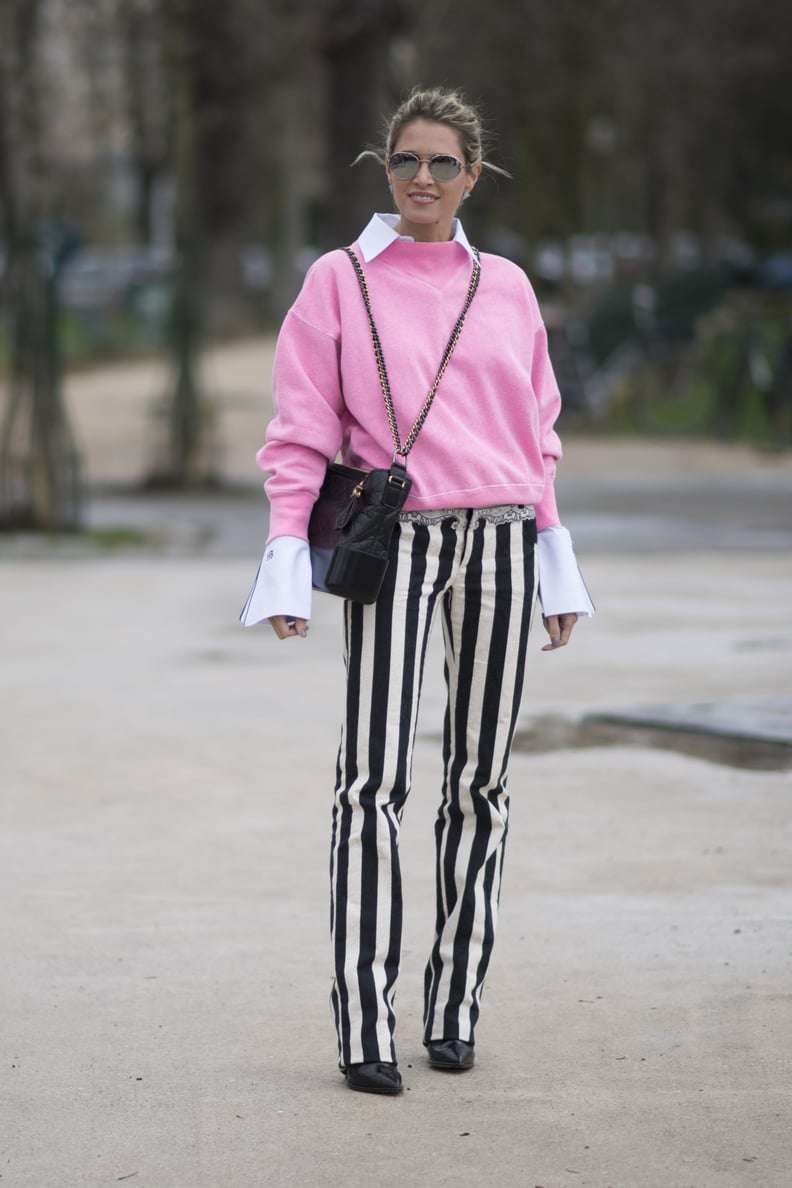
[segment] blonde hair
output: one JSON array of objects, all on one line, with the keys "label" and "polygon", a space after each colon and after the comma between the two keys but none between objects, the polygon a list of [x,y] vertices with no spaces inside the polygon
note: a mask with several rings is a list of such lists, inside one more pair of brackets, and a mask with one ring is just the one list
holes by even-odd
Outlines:
[{"label": "blonde hair", "polygon": [[444,124],[453,130],[459,138],[462,147],[466,168],[477,165],[506,177],[511,176],[507,171],[484,160],[484,152],[482,122],[476,109],[468,103],[461,92],[442,88],[423,88],[417,85],[384,123],[384,140],[381,147],[370,146],[355,159],[354,164],[365,158],[370,157],[385,165],[404,128],[418,120],[425,120]]}]

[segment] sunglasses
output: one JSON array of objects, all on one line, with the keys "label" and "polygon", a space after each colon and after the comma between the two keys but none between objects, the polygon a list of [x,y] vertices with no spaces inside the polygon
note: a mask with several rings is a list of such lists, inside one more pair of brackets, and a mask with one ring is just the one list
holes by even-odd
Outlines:
[{"label": "sunglasses", "polygon": [[467,167],[458,159],[452,155],[442,154],[436,154],[427,159],[421,158],[411,152],[397,152],[390,157],[388,161],[389,170],[395,177],[401,180],[411,180],[418,174],[420,167],[423,163],[428,164],[430,174],[437,182],[448,182],[457,177],[462,169]]}]

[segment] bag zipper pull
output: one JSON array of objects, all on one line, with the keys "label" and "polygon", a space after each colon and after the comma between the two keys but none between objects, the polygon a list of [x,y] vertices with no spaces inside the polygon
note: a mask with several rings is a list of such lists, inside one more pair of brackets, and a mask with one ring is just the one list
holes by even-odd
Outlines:
[{"label": "bag zipper pull", "polygon": [[347,505],[340,510],[336,523],[336,529],[343,530],[359,512],[362,506],[362,495],[366,480],[365,477],[358,482],[353,490],[352,495]]}]

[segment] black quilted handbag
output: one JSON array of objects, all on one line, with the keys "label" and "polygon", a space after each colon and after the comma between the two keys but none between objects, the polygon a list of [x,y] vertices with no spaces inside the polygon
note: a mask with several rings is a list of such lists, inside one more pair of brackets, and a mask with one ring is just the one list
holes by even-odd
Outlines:
[{"label": "black quilted handbag", "polygon": [[314,587],[362,603],[373,603],[378,595],[387,569],[390,543],[399,512],[403,508],[411,486],[405,467],[394,461],[390,469],[378,469],[367,472],[336,464],[329,466],[323,486],[314,508],[309,529]]}]

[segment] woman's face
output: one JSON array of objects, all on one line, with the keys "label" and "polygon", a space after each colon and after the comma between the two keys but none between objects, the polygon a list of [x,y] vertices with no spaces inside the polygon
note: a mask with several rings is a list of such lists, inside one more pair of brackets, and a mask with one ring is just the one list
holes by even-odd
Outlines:
[{"label": "woman's face", "polygon": [[[452,221],[462,200],[475,184],[483,167],[479,164],[466,171],[464,167],[464,151],[458,134],[445,123],[419,119],[402,128],[391,153],[411,153],[416,155],[422,162],[415,176],[407,181],[393,175],[388,165],[386,171],[400,219],[397,230],[422,242],[450,240]],[[430,172],[428,162],[435,155],[455,156],[463,165],[458,175],[447,181],[438,181]]]}]

